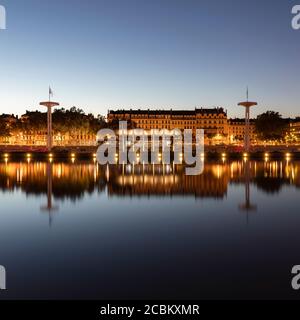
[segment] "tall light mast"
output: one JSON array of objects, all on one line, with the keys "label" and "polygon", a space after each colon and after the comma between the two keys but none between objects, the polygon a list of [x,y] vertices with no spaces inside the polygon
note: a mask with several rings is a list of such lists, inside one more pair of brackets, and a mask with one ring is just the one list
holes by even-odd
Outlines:
[{"label": "tall light mast", "polygon": [[50,152],[53,146],[53,142],[52,125],[52,108],[56,106],[59,106],[59,103],[51,101],[51,96],[53,96],[53,93],[50,87],[49,88],[49,100],[45,102],[41,102],[40,105],[46,107],[47,109],[47,150]]},{"label": "tall light mast", "polygon": [[257,106],[257,102],[253,102],[249,101],[249,96],[248,87],[247,90],[247,101],[241,102],[237,105],[245,107],[245,127],[244,146],[244,150],[245,152],[249,152],[251,144],[250,135],[250,108],[254,106]]}]

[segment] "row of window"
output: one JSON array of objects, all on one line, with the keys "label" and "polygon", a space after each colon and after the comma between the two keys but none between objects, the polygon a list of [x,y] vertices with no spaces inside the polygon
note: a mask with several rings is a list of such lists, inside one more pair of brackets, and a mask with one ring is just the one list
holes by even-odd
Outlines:
[{"label": "row of window", "polygon": [[223,114],[204,114],[195,116],[187,115],[162,115],[164,116],[157,114],[159,115],[140,115],[136,114],[132,115],[126,114],[118,114],[116,115],[108,115],[108,118],[111,119],[133,119],[138,118],[142,119],[146,118],[149,119],[153,118],[166,119],[173,119],[188,118],[192,119],[199,118],[225,118],[225,115]]},{"label": "row of window", "polygon": [[138,120],[134,119],[133,121],[137,123],[138,124],[163,124],[182,125],[187,125],[206,124],[225,124],[224,120],[216,120],[214,121],[210,120],[196,121],[198,122],[192,121],[173,121],[155,120]]},{"label": "row of window", "polygon": [[[56,140],[63,141],[75,139],[82,140],[95,140],[95,136],[91,135],[78,135],[76,136],[71,138],[67,138],[63,136],[54,136],[53,139]],[[18,139],[23,140],[31,140],[29,141],[36,140],[41,140],[46,141],[47,138],[46,135],[42,135],[32,136],[28,135],[30,136],[22,136],[17,138],[18,141]]]}]

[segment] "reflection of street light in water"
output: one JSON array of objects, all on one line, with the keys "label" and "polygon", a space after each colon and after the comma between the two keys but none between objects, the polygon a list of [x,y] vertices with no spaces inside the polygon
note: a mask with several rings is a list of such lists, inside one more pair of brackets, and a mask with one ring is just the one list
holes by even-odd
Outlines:
[{"label": "reflection of street light in water", "polygon": [[59,207],[55,205],[53,205],[52,200],[52,180],[53,176],[52,167],[52,161],[49,161],[47,164],[47,204],[43,206],[41,206],[41,211],[46,212],[48,212],[49,216],[49,226],[53,225],[52,224],[52,214],[59,209]]},{"label": "reflection of street light in water", "polygon": [[247,158],[244,161],[244,170],[245,188],[245,203],[239,205],[239,209],[242,211],[246,211],[247,215],[247,224],[248,222],[248,213],[251,211],[257,211],[257,207],[255,204],[251,204],[250,195],[250,163]]}]

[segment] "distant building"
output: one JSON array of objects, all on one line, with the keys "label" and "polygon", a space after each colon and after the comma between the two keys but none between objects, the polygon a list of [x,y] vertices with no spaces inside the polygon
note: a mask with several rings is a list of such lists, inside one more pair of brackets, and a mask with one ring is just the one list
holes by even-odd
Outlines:
[{"label": "distant building", "polygon": [[210,109],[198,108],[200,109],[188,110],[134,110],[123,110],[109,111],[107,118],[109,124],[116,120],[120,121],[121,120],[131,121],[136,128],[140,128],[145,130],[158,129],[167,129],[169,130],[178,129],[182,130],[187,129],[191,129],[195,132],[198,129],[204,129],[205,133],[205,144],[225,144],[228,140],[228,127],[227,114],[223,108],[214,108]]},{"label": "distant building", "polygon": [[[245,132],[245,119],[242,119],[236,118],[234,119],[229,119],[228,122],[228,129],[229,143],[231,143],[240,142],[244,140]],[[256,141],[255,126],[255,120],[251,118],[250,123],[250,139],[252,142]]]},{"label": "distant building", "polygon": [[[53,135],[53,146],[96,146],[96,135],[90,133],[84,130],[79,128],[78,130],[72,130],[72,132],[61,134],[62,133],[57,133]],[[43,130],[28,130],[26,131],[13,132],[11,136],[6,139],[6,144],[12,145],[29,146],[46,146],[47,138],[47,131]]]},{"label": "distant building", "polygon": [[[204,129],[205,135],[205,144],[210,145],[228,144],[243,143],[245,132],[245,119],[227,119],[227,112],[222,108],[218,108],[206,109],[200,108],[193,110],[124,110],[108,111],[108,122],[111,123],[115,120],[125,120],[133,122],[136,127],[146,130],[155,129],[166,129],[170,130],[175,129]],[[256,140],[254,120],[250,120],[250,137],[253,143]]]},{"label": "distant building", "polygon": [[[5,126],[7,133],[0,130],[0,144],[3,145],[26,146],[46,146],[47,138],[47,129],[45,125],[41,125],[39,129],[35,127],[36,128],[32,128],[29,123],[24,130],[14,124],[18,123],[17,122],[18,118],[11,115],[0,115],[0,119],[1,123]],[[53,140],[54,146],[96,146],[96,133],[94,134],[84,128],[80,128],[73,129],[68,132],[61,133],[59,132],[54,132],[53,136]],[[19,118],[21,123],[28,121],[28,115],[24,115]]]},{"label": "distant building", "polygon": [[298,142],[300,139],[300,119],[298,118],[294,121],[290,122],[290,134],[292,138],[295,142]]}]

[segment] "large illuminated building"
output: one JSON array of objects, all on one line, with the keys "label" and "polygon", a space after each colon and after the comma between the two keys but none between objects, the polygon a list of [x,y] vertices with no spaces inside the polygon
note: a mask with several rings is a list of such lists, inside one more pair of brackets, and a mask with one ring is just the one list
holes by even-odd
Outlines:
[{"label": "large illuminated building", "polygon": [[[246,131],[245,124],[245,119],[242,119],[237,118],[233,119],[229,119],[228,122],[228,133],[229,143],[243,143],[245,135],[245,129]],[[250,140],[252,144],[255,144],[257,137],[256,139],[255,128],[255,123],[254,119],[250,119],[249,130]]]},{"label": "large illuminated building", "polygon": [[[187,129],[191,129],[195,132],[196,129],[204,129],[205,139],[205,145],[216,145],[240,143],[244,139],[245,129],[245,120],[241,119],[228,119],[226,111],[222,108],[214,108],[210,109],[206,108],[197,108],[193,110],[123,110],[109,111],[107,119],[109,123],[122,120],[129,121],[133,124],[134,127],[141,128],[145,130],[158,129],[167,129],[169,130],[178,129],[182,130]],[[253,142],[255,139],[255,130],[254,121],[250,120],[250,137]]]},{"label": "large illuminated building", "polygon": [[210,109],[198,108],[200,109],[188,110],[124,110],[108,111],[108,123],[111,123],[116,120],[120,121],[121,120],[130,121],[136,128],[140,128],[145,130],[158,129],[167,129],[169,130],[178,129],[182,130],[187,129],[192,129],[194,133],[196,129],[204,129],[205,135],[205,144],[218,144],[227,143],[228,129],[227,112],[222,108],[216,108]]},{"label": "large illuminated building", "polygon": [[[107,116],[107,123],[103,125],[113,128],[117,128],[120,120],[128,121],[128,126],[136,128],[141,128],[148,131],[152,129],[166,129],[170,130],[177,129],[183,130],[190,129],[195,133],[196,129],[204,129],[205,139],[205,145],[209,146],[242,145],[244,140],[245,132],[245,119],[228,119],[227,112],[222,108],[197,108],[192,110],[142,110],[138,109],[122,110],[109,110]],[[39,118],[41,113],[33,112],[28,112],[19,118],[13,115],[0,114],[0,145],[45,147],[47,143],[47,128],[46,123],[39,123]],[[92,128],[89,127],[90,115],[80,115],[86,120],[85,124],[79,120],[76,124],[70,123],[60,131],[62,124],[56,123],[56,117],[53,121],[54,128],[53,133],[53,146],[63,147],[66,146],[96,146],[96,133],[102,126],[98,124],[94,124]],[[300,140],[300,121],[291,121],[289,134],[292,143]],[[257,140],[255,132],[255,120],[250,118],[249,129],[250,140],[252,145],[260,144],[261,142]],[[90,121],[95,121],[96,117]]]}]

